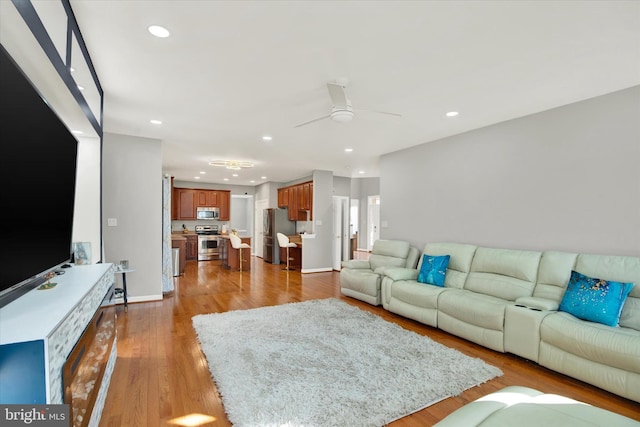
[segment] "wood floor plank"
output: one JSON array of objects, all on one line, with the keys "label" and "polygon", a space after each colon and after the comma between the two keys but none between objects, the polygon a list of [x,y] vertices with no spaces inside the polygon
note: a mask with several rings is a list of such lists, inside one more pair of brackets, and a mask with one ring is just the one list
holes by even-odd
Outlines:
[{"label": "wood floor plank", "polygon": [[191,321],[192,317],[198,314],[239,310],[324,298],[337,298],[368,311],[471,356],[480,358],[502,370],[503,376],[444,400],[414,414],[391,423],[392,427],[430,426],[464,404],[509,385],[527,386],[546,392],[560,394],[640,420],[640,404],[549,370],[517,356],[496,352],[436,329],[340,294],[338,272],[302,274],[298,271],[283,271],[282,266],[265,263],[260,258],[252,257],[251,271],[239,273],[223,269],[218,261],[187,262],[184,276],[174,279],[175,290],[159,302],[129,304],[128,314],[119,307],[117,324],[118,342],[118,358],[99,427],[176,426],[170,421],[191,414],[211,415],[215,420],[202,426],[230,426],[215,384],[211,378],[206,360],[199,346]]}]

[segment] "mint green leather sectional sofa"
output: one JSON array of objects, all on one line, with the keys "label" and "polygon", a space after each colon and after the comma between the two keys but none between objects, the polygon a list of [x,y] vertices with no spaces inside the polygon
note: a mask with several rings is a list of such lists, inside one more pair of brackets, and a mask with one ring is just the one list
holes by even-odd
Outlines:
[{"label": "mint green leather sectional sofa", "polygon": [[[580,254],[550,251],[544,252],[489,248],[457,243],[434,243],[425,245],[423,253],[434,256],[449,255],[450,259],[442,287],[416,281],[423,261],[421,256],[417,268],[385,268],[381,280],[381,301],[384,308],[390,311],[440,329],[497,351],[513,353],[546,367],[594,385],[640,403],[640,257]],[[559,309],[573,270],[590,277],[612,281],[634,283],[621,311],[618,326],[610,326],[600,323],[581,319]]]}]

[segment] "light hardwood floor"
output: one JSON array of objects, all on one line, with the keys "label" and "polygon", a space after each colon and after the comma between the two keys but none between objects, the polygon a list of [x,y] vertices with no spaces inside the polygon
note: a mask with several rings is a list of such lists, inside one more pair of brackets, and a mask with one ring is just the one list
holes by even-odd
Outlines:
[{"label": "light hardwood floor", "polygon": [[509,385],[528,386],[546,392],[560,394],[640,420],[640,404],[617,396],[597,388],[538,366],[534,363],[513,355],[498,353],[430,327],[341,295],[339,287],[339,276],[337,272],[302,274],[298,271],[287,272],[282,270],[282,266],[265,263],[259,258],[252,257],[251,271],[241,273],[224,270],[218,261],[200,262],[191,261],[187,263],[185,275],[175,279],[176,290],[159,302],[129,304],[128,314],[118,307],[118,357],[100,426],[129,427],[186,425],[171,421],[189,414],[204,414],[216,419],[202,426],[230,426],[204,357],[199,347],[190,321],[193,316],[199,314],[260,307],[321,298],[338,298],[433,339],[473,357],[478,357],[504,371],[503,376],[471,389],[390,424],[394,427],[430,426],[464,404]]}]

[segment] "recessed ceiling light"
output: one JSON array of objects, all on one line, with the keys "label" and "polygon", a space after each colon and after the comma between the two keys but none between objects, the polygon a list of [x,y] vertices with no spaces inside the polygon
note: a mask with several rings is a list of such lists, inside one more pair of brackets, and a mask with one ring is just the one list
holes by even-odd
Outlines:
[{"label": "recessed ceiling light", "polygon": [[195,176],[194,179],[200,179],[200,176]]},{"label": "recessed ceiling light", "polygon": [[153,119],[149,121],[151,122],[150,123],[158,125],[162,124],[162,121]]},{"label": "recessed ceiling light", "polygon": [[266,176],[262,176],[261,179],[266,179],[267,177]]},{"label": "recessed ceiling light", "polygon": [[160,38],[164,38],[169,37],[170,33],[167,29],[161,26],[153,25],[148,27],[148,31],[153,35]]},{"label": "recessed ceiling light", "polygon": [[222,179],[225,181],[226,181],[230,180],[227,178]]},{"label": "recessed ceiling light", "polygon": [[255,180],[250,180],[250,183],[255,183]]},{"label": "recessed ceiling light", "polygon": [[272,139],[272,137],[267,135],[265,135],[261,138],[265,141],[271,141]]},{"label": "recessed ceiling light", "polygon": [[234,177],[238,177],[238,174],[235,173],[231,175]]},{"label": "recessed ceiling light", "polygon": [[198,172],[202,175],[207,174],[205,173],[207,172],[203,171]]},{"label": "recessed ceiling light", "polygon": [[347,152],[351,152],[354,150],[351,148],[345,148],[345,150],[343,151]]},{"label": "recessed ceiling light", "polygon": [[446,113],[446,116],[449,117],[453,117],[458,115],[459,113],[455,111],[453,111]]},{"label": "recessed ceiling light", "polygon": [[360,170],[359,173],[359,174],[363,174],[366,172],[364,170]]}]

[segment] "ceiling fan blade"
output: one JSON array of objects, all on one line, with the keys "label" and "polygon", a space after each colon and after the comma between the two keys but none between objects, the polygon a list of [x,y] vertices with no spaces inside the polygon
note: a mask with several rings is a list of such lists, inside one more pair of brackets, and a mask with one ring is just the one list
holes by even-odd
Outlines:
[{"label": "ceiling fan blade", "polygon": [[393,116],[398,117],[402,117],[402,115],[400,114],[390,112],[378,111],[377,110],[361,109],[359,107],[358,111],[363,111],[381,114]]},{"label": "ceiling fan blade", "polygon": [[327,83],[328,90],[334,107],[339,108],[347,108],[348,104],[347,98],[346,96],[344,87],[338,84],[332,83]]},{"label": "ceiling fan blade", "polygon": [[296,128],[301,127],[318,121],[326,119],[330,117],[330,115],[327,115],[320,117],[297,125],[293,127]]}]

